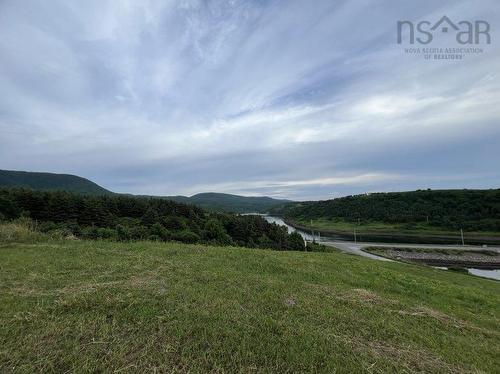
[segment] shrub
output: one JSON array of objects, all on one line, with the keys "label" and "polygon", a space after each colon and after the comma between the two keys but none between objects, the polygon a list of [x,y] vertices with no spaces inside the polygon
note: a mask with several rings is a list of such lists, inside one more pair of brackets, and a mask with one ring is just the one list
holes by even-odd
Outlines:
[{"label": "shrub", "polygon": [[176,216],[167,216],[164,220],[163,225],[168,229],[173,231],[176,230],[183,230],[187,228],[186,224],[180,217]]},{"label": "shrub", "polygon": [[35,230],[35,226],[33,222],[29,219],[23,218],[24,219],[19,219],[12,222],[0,224],[0,241],[5,242],[30,242],[43,240],[49,238],[41,233]]},{"label": "shrub", "polygon": [[289,235],[287,243],[287,249],[290,250],[296,250],[303,251],[306,249],[304,240],[300,234],[296,232],[293,232],[293,233]]},{"label": "shrub", "polygon": [[273,248],[274,244],[274,243],[265,233],[258,238],[258,242],[257,244],[259,248]]},{"label": "shrub", "polygon": [[156,223],[160,221],[160,218],[156,209],[151,208],[150,207],[142,217],[141,220],[142,225],[151,226]]},{"label": "shrub", "polygon": [[163,225],[159,223],[155,223],[151,228],[150,233],[151,231],[151,236],[155,236],[159,238],[159,240],[161,240],[166,241],[171,239],[171,234]]},{"label": "shrub", "polygon": [[97,227],[93,226],[87,226],[89,227],[84,227],[81,231],[81,236],[86,239],[94,239],[94,240],[98,238],[97,229]]},{"label": "shrub", "polygon": [[40,223],[38,227],[41,232],[46,233],[57,229],[58,227],[58,225],[51,221],[48,221]]},{"label": "shrub", "polygon": [[131,239],[131,236],[129,228],[126,226],[120,224],[116,226],[117,238],[118,240],[123,241],[127,241]]},{"label": "shrub", "polygon": [[307,242],[306,250],[312,252],[334,252],[338,251],[338,250],[330,246],[326,246],[321,244],[309,242]]},{"label": "shrub", "polygon": [[147,239],[149,236],[149,231],[147,227],[146,226],[138,225],[139,226],[134,226],[130,228],[129,227],[130,238],[133,240],[140,240]]},{"label": "shrub", "polygon": [[218,220],[214,219],[210,219],[205,223],[203,233],[203,237],[206,241],[211,242],[217,244],[228,244],[232,242],[231,237],[227,234],[226,230],[222,224]]},{"label": "shrub", "polygon": [[116,230],[109,228],[98,228],[97,231],[97,238],[104,239],[115,239],[117,238],[117,234]]},{"label": "shrub", "polygon": [[162,241],[161,237],[160,237],[157,235],[150,235],[148,238],[149,241]]},{"label": "shrub", "polygon": [[178,232],[177,232],[173,234],[173,239],[185,243],[195,243],[199,241],[200,237],[196,234],[190,231],[186,230]]}]

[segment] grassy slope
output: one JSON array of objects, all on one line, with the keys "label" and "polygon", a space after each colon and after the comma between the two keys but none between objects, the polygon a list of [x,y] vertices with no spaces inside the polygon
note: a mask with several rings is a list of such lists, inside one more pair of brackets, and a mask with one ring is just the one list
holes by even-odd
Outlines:
[{"label": "grassy slope", "polygon": [[63,241],[29,244],[0,244],[0,372],[65,371],[143,371],[155,368],[166,371],[248,371],[271,372],[302,371],[343,372],[399,372],[406,371],[449,372],[479,371],[493,372],[500,367],[500,341],[499,320],[500,286],[498,282],[412,265],[378,262],[339,253],[298,253],[228,248],[212,248],[174,244]]}]

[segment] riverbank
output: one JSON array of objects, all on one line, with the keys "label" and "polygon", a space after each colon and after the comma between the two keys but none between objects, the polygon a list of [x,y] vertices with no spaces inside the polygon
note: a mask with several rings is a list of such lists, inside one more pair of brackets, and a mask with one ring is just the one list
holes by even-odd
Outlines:
[{"label": "riverbank", "polygon": [[[297,229],[307,232],[314,232],[318,235],[340,240],[354,241],[354,229],[356,232],[356,241],[375,242],[400,243],[421,244],[441,244],[462,245],[462,238],[460,233],[453,234],[447,231],[440,232],[425,230],[406,230],[386,229],[380,228],[375,231],[373,226],[352,225],[349,231],[323,227],[315,225],[313,220],[312,226],[304,222],[299,222],[284,218],[282,218],[285,223]],[[464,240],[465,244],[476,245],[500,245],[500,234],[492,233],[466,233],[464,235]]]},{"label": "riverbank", "polygon": [[404,261],[418,263],[439,267],[445,267],[472,268],[488,270],[500,269],[500,253],[493,251],[473,251],[454,249],[422,248],[378,247],[366,247],[362,250],[375,255],[380,256],[399,261]]}]

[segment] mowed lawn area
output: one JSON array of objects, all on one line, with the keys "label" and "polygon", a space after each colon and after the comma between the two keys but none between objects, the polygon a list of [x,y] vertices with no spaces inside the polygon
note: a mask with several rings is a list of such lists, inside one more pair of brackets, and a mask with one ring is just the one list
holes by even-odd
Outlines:
[{"label": "mowed lawn area", "polygon": [[494,373],[500,369],[500,282],[415,265],[380,262],[340,253],[306,253],[144,242],[130,243],[66,240],[29,243],[0,243],[0,372],[193,372],[309,372],[348,373],[371,372]]}]

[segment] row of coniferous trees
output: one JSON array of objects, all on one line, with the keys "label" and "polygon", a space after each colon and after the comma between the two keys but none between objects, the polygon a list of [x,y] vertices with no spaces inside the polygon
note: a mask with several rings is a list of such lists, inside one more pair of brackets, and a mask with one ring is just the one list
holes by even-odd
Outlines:
[{"label": "row of coniferous trees", "polygon": [[233,245],[284,250],[304,250],[304,242],[299,234],[288,234],[286,228],[269,223],[259,216],[246,216],[209,212],[192,205],[183,204],[160,198],[143,198],[121,195],[90,196],[74,194],[66,192],[42,192],[24,189],[0,189],[0,220],[10,220],[26,216],[37,222],[39,229],[45,233],[57,230],[83,238],[117,240],[136,240],[179,241],[187,243],[204,243],[222,245]]}]

